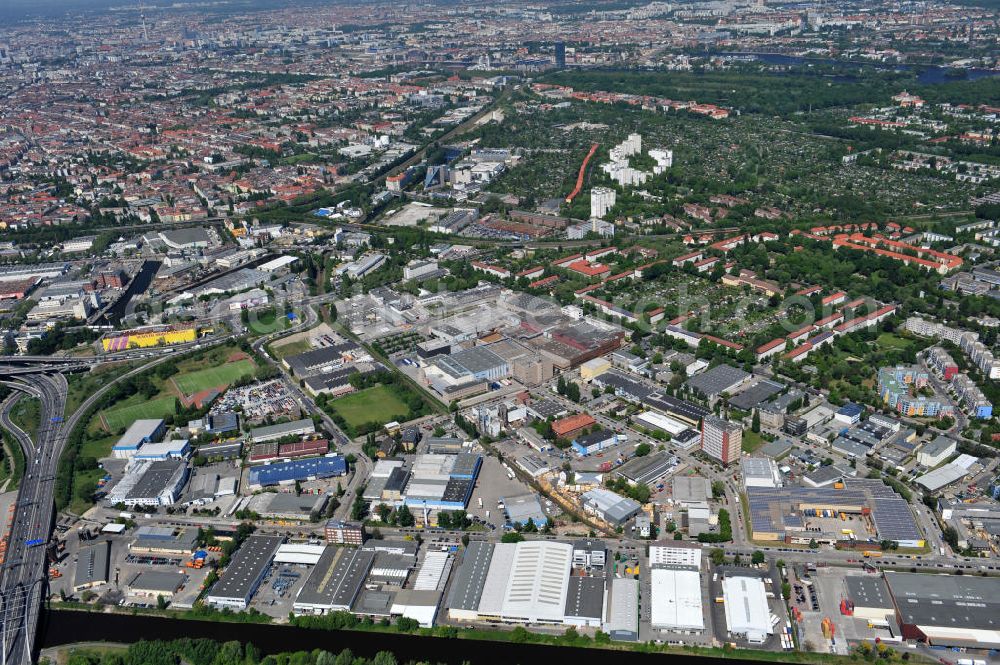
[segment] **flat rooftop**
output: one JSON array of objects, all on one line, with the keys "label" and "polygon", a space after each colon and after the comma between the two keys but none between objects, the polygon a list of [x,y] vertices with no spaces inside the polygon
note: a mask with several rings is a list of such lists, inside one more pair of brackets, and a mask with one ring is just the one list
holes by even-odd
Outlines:
[{"label": "flat rooftop", "polygon": [[493,544],[485,541],[471,541],[464,554],[462,562],[457,571],[452,582],[447,605],[451,609],[474,611],[478,609],[494,549]]},{"label": "flat rooftop", "polygon": [[183,573],[179,572],[148,570],[144,570],[135,575],[129,582],[128,585],[132,590],[151,591],[157,591],[166,594],[174,594],[186,581],[188,576]]},{"label": "flat rooftop", "polygon": [[928,627],[949,627],[956,630],[974,630],[995,631],[1000,630],[1000,578],[926,574],[885,572],[885,579],[901,615],[902,623]]},{"label": "flat rooftop", "polygon": [[284,541],[284,537],[276,536],[252,535],[245,540],[235,554],[219,580],[209,592],[209,597],[233,599],[248,599],[269,565],[277,549]]},{"label": "flat rooftop", "polygon": [[749,378],[749,374],[741,369],[725,364],[721,364],[700,374],[695,375],[685,382],[687,386],[708,397],[712,397],[731,390]]},{"label": "flat rooftop", "polygon": [[568,586],[564,612],[567,617],[585,617],[599,619],[603,618],[604,605],[605,577],[592,577],[570,576]]},{"label": "flat rooftop", "polygon": [[893,605],[887,584],[882,578],[869,575],[849,575],[845,579],[849,599],[854,602],[856,606],[861,607],[891,610]]},{"label": "flat rooftop", "polygon": [[349,609],[357,598],[363,586],[366,577],[371,569],[377,555],[373,551],[351,548],[330,546],[325,551],[309,576],[295,601],[296,604],[311,605]]},{"label": "flat rooftop", "polygon": [[748,388],[729,400],[729,404],[744,411],[749,411],[772,397],[780,392],[785,388],[784,384],[778,382],[765,379]]}]

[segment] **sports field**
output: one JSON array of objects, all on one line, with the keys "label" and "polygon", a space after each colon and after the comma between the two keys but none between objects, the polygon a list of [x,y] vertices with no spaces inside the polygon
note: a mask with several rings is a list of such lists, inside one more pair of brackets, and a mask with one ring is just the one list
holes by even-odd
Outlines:
[{"label": "sports field", "polygon": [[104,411],[102,417],[109,431],[113,433],[122,428],[128,428],[136,419],[163,418],[174,413],[175,397],[171,396],[164,396],[132,405]]},{"label": "sports field", "polygon": [[331,402],[329,407],[341,415],[350,427],[355,428],[370,422],[386,423],[395,420],[403,421],[407,419],[410,411],[408,407],[394,392],[390,387],[380,385],[351,394]]},{"label": "sports field", "polygon": [[252,360],[246,359],[187,373],[181,374],[173,378],[174,383],[183,394],[190,395],[214,387],[228,385],[241,378],[255,373],[256,366]]}]

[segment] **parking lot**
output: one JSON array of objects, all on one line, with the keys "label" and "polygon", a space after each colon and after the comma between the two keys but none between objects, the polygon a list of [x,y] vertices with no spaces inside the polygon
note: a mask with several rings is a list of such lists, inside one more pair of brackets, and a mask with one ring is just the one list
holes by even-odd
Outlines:
[{"label": "parking lot", "polygon": [[[472,516],[477,517],[500,528],[503,526],[505,519],[501,510],[497,508],[498,499],[511,497],[534,492],[531,488],[519,480],[517,476],[511,479],[508,473],[499,460],[491,456],[485,456],[467,512]],[[546,505],[544,498],[539,499],[545,509]],[[482,499],[482,508],[479,507],[479,499]]]}]

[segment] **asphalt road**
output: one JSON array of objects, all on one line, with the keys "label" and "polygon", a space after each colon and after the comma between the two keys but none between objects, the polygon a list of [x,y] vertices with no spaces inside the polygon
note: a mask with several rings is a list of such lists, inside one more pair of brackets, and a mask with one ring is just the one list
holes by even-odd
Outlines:
[{"label": "asphalt road", "polygon": [[47,585],[46,555],[45,548],[52,527],[54,483],[56,466],[69,432],[62,418],[68,389],[65,377],[57,373],[33,375],[30,380],[6,382],[8,386],[38,398],[41,404],[39,428],[34,441],[10,422],[9,413],[16,399],[9,399],[0,415],[0,424],[14,435],[25,453],[25,468],[19,492],[5,560],[0,575],[0,600],[2,604],[2,663],[32,663],[38,618]]},{"label": "asphalt road", "polygon": [[[348,482],[336,513],[337,517],[344,518],[349,516],[352,502],[362,482],[368,478],[373,468],[373,462],[364,453],[360,444],[351,440],[336,424],[328,414],[317,406],[312,398],[288,374],[282,364],[271,357],[267,352],[267,345],[276,340],[311,328],[319,321],[314,309],[307,304],[303,309],[303,316],[299,324],[289,329],[270,334],[253,341],[252,349],[279,371],[282,379],[305,412],[311,414],[319,414],[325,430],[330,433],[338,447],[340,453],[345,455],[353,453],[356,458],[355,469]],[[324,301],[325,296],[308,299],[307,303]]]},{"label": "asphalt road", "polygon": [[[14,436],[25,452],[25,467],[19,490],[6,558],[0,571],[0,665],[32,663],[35,651],[33,641],[37,633],[37,622],[47,591],[47,571],[46,546],[52,534],[56,469],[70,434],[98,400],[116,383],[170,359],[173,355],[165,355],[137,367],[107,383],[88,397],[68,419],[64,418],[68,387],[65,377],[48,366],[31,375],[5,375],[6,368],[0,368],[0,377],[5,385],[18,391],[15,395],[26,394],[39,398],[41,404],[39,429],[33,439],[10,421],[9,413],[18,398],[10,397],[0,409],[0,425]],[[30,546],[26,543],[41,541],[38,545]]]}]

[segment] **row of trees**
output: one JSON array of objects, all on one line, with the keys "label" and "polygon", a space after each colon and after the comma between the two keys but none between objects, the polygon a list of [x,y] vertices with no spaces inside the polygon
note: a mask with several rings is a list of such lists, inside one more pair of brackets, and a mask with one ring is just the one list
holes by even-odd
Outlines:
[{"label": "row of trees", "polygon": [[579,384],[573,381],[566,381],[561,375],[557,381],[557,393],[575,402],[580,402],[581,396]]},{"label": "row of trees", "polygon": [[725,509],[720,509],[718,513],[719,531],[715,533],[707,532],[700,533],[697,538],[699,542],[706,543],[712,543],[727,542],[732,540],[732,526],[729,512]]},{"label": "row of trees", "polygon": [[404,504],[395,509],[384,503],[380,503],[376,508],[376,513],[381,521],[386,524],[395,526],[396,525],[403,527],[412,527],[415,523],[415,518],[409,508]]},{"label": "row of trees", "polygon": [[[110,649],[94,650],[81,649],[73,651],[65,662],[69,665],[177,665],[181,663],[188,665],[396,665],[398,661],[392,652],[381,651],[371,658],[356,656],[349,648],[336,653],[318,649],[263,656],[258,648],[252,644],[244,645],[238,641],[220,642],[207,639],[190,639],[184,638],[171,641],[141,641],[131,645],[124,651]],[[416,629],[415,620],[402,618],[408,633]]]}]

